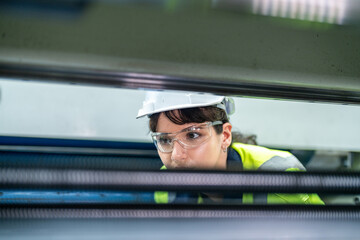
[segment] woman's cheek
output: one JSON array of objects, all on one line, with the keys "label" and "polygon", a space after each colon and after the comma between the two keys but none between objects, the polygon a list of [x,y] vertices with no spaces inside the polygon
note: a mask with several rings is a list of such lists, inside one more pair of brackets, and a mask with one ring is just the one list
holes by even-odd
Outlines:
[{"label": "woman's cheek", "polygon": [[211,147],[209,147],[209,144],[205,144],[200,146],[195,150],[197,151],[192,151],[190,157],[194,162],[198,168],[207,168],[212,167],[212,161],[213,155],[212,157]]},{"label": "woman's cheek", "polygon": [[164,154],[160,152],[158,152],[160,158],[163,164],[168,168],[169,168],[170,164],[170,156],[169,158],[168,154]]}]

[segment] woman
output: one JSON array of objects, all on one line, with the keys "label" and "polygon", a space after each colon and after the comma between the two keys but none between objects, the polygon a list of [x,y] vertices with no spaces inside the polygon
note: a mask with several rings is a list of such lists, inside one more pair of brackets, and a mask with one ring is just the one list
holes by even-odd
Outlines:
[{"label": "woman", "polygon": [[[229,115],[233,113],[235,109],[232,99],[222,96],[205,94],[170,92],[149,92],[137,117],[148,116],[152,138],[157,148],[160,157],[164,165],[162,169],[233,170],[251,171],[255,170],[276,171],[301,171],[305,170],[301,163],[289,152],[268,149],[263,147],[245,144],[243,139],[232,139],[232,126],[229,120]],[[307,204],[323,204],[322,200],[315,194],[242,194],[236,196],[243,203],[284,203]],[[158,203],[164,203],[175,202],[179,196],[174,196],[166,192],[156,192],[154,200]],[[201,203],[205,199],[216,201],[223,201],[229,197],[201,194],[197,201]]]}]

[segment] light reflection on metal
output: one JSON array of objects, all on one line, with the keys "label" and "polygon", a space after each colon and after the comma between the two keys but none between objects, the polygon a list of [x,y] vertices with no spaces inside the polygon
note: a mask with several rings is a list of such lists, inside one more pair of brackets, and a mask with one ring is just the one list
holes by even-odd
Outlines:
[{"label": "light reflection on metal", "polygon": [[310,0],[252,0],[252,9],[254,14],[277,17],[295,19],[311,21],[334,24],[343,24],[346,10],[347,8],[347,0],[320,0],[316,1]]},{"label": "light reflection on metal", "polygon": [[152,74],[136,73],[127,73],[126,75],[130,77],[137,78],[148,78],[155,79],[153,78],[158,79],[166,79],[166,77],[164,76]]}]

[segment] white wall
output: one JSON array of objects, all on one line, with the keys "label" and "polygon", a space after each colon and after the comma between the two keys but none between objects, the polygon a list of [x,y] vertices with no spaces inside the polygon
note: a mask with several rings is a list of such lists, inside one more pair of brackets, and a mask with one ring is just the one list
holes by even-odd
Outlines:
[{"label": "white wall", "polygon": [[[54,84],[0,79],[1,96],[0,105],[0,135],[90,139],[140,141],[150,141],[146,119],[135,119],[144,97],[145,91],[124,89]],[[327,104],[247,98],[236,98],[236,113],[230,118],[235,128],[245,133],[252,133],[257,135],[259,144],[281,147],[354,151],[360,151],[360,106],[351,105]]]},{"label": "white wall", "polygon": [[360,105],[348,105],[287,101],[237,98],[236,101],[237,112],[231,120],[236,127],[249,133],[253,133],[258,136],[259,144],[278,147],[285,146],[292,148],[314,149],[360,151]]},{"label": "white wall", "polygon": [[91,139],[97,139],[141,141],[147,139],[147,127],[145,119],[141,120],[135,120],[138,108],[141,106],[144,92],[140,91],[111,88],[105,88],[71,85],[51,84],[21,81],[8,81],[0,80],[1,93],[0,112],[0,135],[32,136],[49,137]]}]

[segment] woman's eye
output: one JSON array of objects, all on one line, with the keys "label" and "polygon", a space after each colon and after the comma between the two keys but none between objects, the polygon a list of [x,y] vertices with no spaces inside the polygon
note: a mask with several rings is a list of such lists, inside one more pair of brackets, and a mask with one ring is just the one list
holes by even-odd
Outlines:
[{"label": "woman's eye", "polygon": [[160,144],[170,144],[171,143],[171,139],[167,138],[161,138],[158,140]]},{"label": "woman's eye", "polygon": [[187,134],[187,138],[190,139],[196,139],[201,136],[200,135],[200,134],[196,132],[190,132],[188,133]]}]

